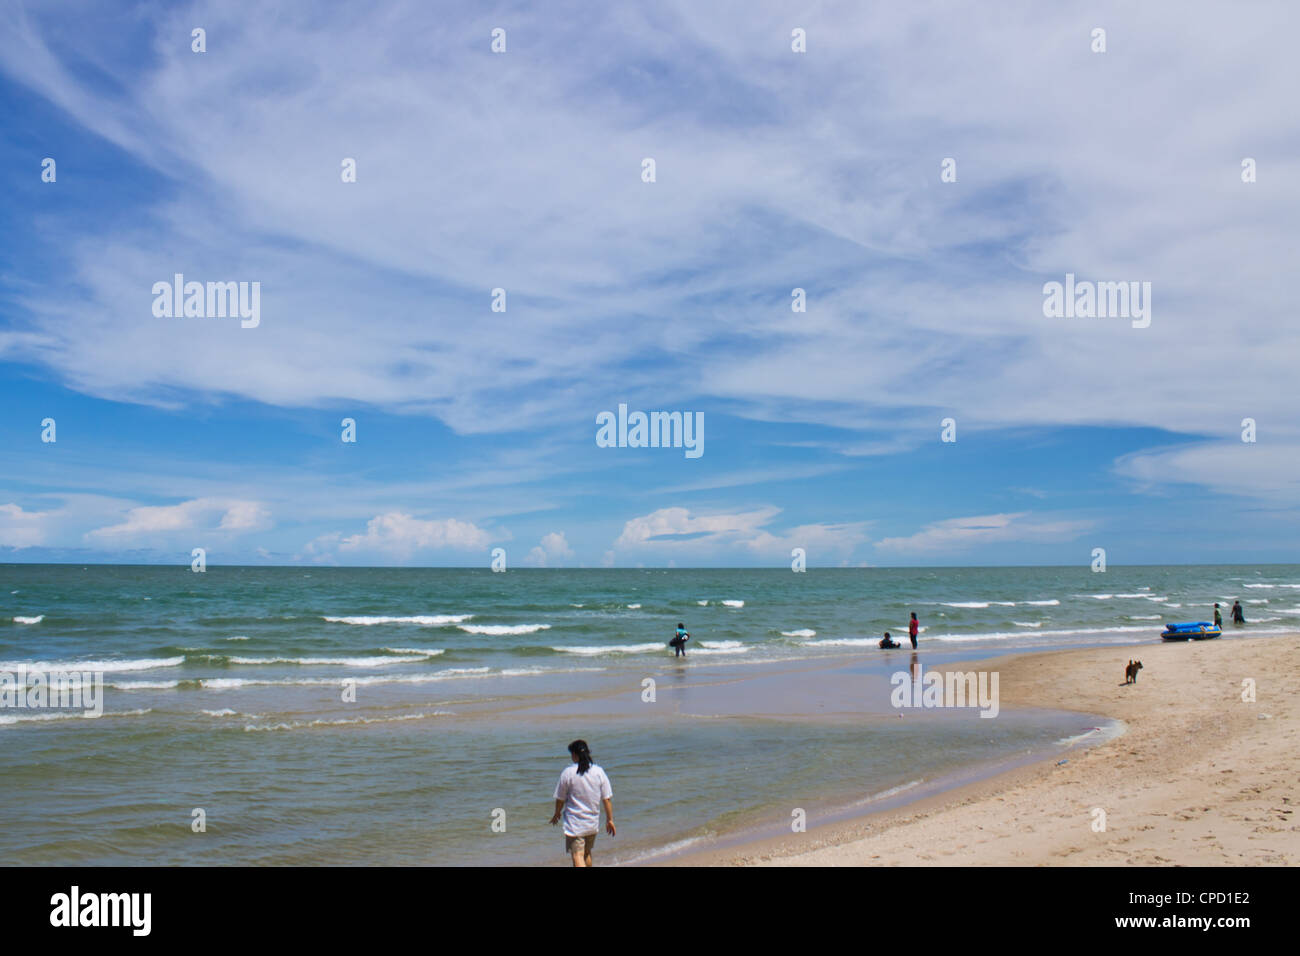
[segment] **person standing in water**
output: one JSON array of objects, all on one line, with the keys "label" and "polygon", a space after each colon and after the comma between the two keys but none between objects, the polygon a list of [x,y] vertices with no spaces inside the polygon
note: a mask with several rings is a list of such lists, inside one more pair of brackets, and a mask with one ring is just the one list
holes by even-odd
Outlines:
[{"label": "person standing in water", "polygon": [[1235,600],[1232,610],[1232,619],[1234,624],[1245,624],[1244,613],[1239,600]]},{"label": "person standing in water", "polygon": [[1215,601],[1214,608],[1214,626],[1221,629],[1222,625],[1222,617],[1219,603]]},{"label": "person standing in water", "polygon": [[670,642],[670,646],[674,647],[676,651],[675,656],[680,657],[686,656],[685,643],[690,640],[690,635],[684,628],[683,624],[679,622],[674,638]]},{"label": "person standing in water", "polygon": [[604,770],[593,762],[586,740],[578,739],[567,746],[573,763],[562,772],[554,794],[555,810],[550,822],[552,826],[563,820],[566,853],[570,856],[574,867],[592,867],[592,850],[599,830],[600,810],[603,804],[606,818],[606,832],[612,837],[616,835],[612,806],[612,787]]},{"label": "person standing in water", "polygon": [[912,648],[916,650],[919,630],[919,623],[915,612],[911,612],[911,616],[909,624],[909,634]]}]

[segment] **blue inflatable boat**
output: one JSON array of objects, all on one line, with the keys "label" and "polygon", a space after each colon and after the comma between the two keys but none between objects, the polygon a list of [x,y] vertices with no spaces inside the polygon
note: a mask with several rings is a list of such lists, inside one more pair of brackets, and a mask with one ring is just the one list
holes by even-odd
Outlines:
[{"label": "blue inflatable boat", "polygon": [[1218,638],[1222,633],[1221,629],[1209,622],[1202,621],[1185,623],[1167,624],[1162,636],[1162,640],[1173,641],[1200,640]]}]

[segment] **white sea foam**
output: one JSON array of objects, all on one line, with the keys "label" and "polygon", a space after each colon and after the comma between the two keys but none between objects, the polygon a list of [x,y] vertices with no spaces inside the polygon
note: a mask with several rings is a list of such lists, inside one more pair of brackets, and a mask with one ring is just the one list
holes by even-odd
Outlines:
[{"label": "white sea foam", "polygon": [[214,717],[234,716],[238,713],[230,708],[224,708],[219,710],[202,710],[202,713]]},{"label": "white sea foam", "polygon": [[36,661],[0,662],[0,670],[12,670],[23,665],[30,671],[68,671],[72,670],[98,672],[116,672],[157,669],[182,665],[186,659],[182,656],[168,658],[146,659],[108,660],[55,661]]},{"label": "white sea foam", "polygon": [[458,614],[454,615],[381,616],[323,617],[325,621],[330,622],[366,626],[389,624],[415,624],[423,626],[442,626],[460,623],[473,618],[474,614]]},{"label": "white sea foam", "polygon": [[229,657],[230,663],[244,665],[291,664],[300,665],[329,665],[351,667],[376,667],[390,664],[419,662],[425,660],[427,655],[419,656],[378,656],[356,657],[269,657],[263,658],[241,657]]},{"label": "white sea foam", "polygon": [[[1033,637],[1068,636],[1088,634],[1135,633],[1152,633],[1149,626],[1122,626],[1118,627],[1103,627],[1038,631]],[[1024,632],[985,632],[965,635],[935,635],[930,639],[948,642],[970,642],[1025,637]]]},{"label": "white sea foam", "polygon": [[1028,622],[1014,621],[1013,623],[1017,626],[1031,628],[1038,628],[1042,626],[1043,622]]},{"label": "white sea foam", "polygon": [[1163,615],[1126,615],[1131,620],[1158,620],[1162,619]]},{"label": "white sea foam", "polygon": [[850,807],[859,807],[888,799],[915,788],[923,783],[923,779],[917,779],[867,796],[848,805]]},{"label": "white sea foam", "polygon": [[13,622],[19,624],[30,625],[39,624],[44,619],[44,615],[39,615],[34,617],[16,616],[12,618]]},{"label": "white sea foam", "polygon": [[[731,647],[712,647],[707,644],[702,644],[701,646],[688,652],[693,655],[730,655],[748,653],[750,648],[742,645]],[[739,642],[717,642],[725,644],[739,644]]]},{"label": "white sea foam", "polygon": [[704,842],[710,837],[691,837],[673,842],[657,848],[639,853],[620,861],[619,864],[632,864],[639,863],[676,853]]},{"label": "white sea foam", "polygon": [[1083,742],[1116,737],[1122,730],[1124,726],[1120,725],[1109,730],[1098,727],[1089,728],[1079,734],[1057,740],[1057,746],[1073,747]]},{"label": "white sea foam", "polygon": [[585,656],[594,656],[606,654],[635,654],[659,652],[668,649],[666,643],[643,643],[631,645],[579,646],[561,646],[551,647],[554,651]]},{"label": "white sea foam", "polygon": [[108,711],[98,715],[92,712],[76,711],[59,711],[34,714],[0,716],[0,726],[31,722],[71,719],[81,719],[94,720],[112,717],[139,716],[151,713],[151,707],[133,710],[112,712]]},{"label": "white sea foam", "polygon": [[989,607],[989,602],[940,602],[942,606],[967,609],[981,609]]},{"label": "white sea foam", "polygon": [[249,640],[249,637],[244,635],[237,635],[226,638],[225,640],[230,641],[244,641]]},{"label": "white sea foam", "polygon": [[702,606],[707,606],[710,602],[707,600],[697,600],[697,605]]},{"label": "white sea foam", "polygon": [[1058,599],[1045,600],[1027,601],[1022,603],[1028,606],[1059,606],[1060,602]]},{"label": "white sea foam", "polygon": [[863,646],[869,646],[878,644],[879,639],[871,638],[830,638],[816,641],[803,641],[804,645],[812,647]]},{"label": "white sea foam", "polygon": [[800,629],[795,631],[787,632],[784,631],[780,634],[785,637],[802,638],[810,638],[816,636],[816,631],[812,629]]},{"label": "white sea foam", "polygon": [[459,629],[467,633],[493,636],[520,635],[534,633],[538,631],[550,629],[552,625],[546,624],[526,624],[524,625],[458,625]]},{"label": "white sea foam", "polygon": [[733,608],[741,608],[745,606],[745,600],[723,600],[721,603],[725,606]]},{"label": "white sea foam", "polygon": [[435,648],[404,648],[386,647],[382,649],[395,654],[408,655],[420,655],[423,657],[439,656],[445,653],[445,649]]},{"label": "white sea foam", "polygon": [[107,682],[105,686],[120,690],[156,690],[177,688],[180,684],[180,680],[170,680],[168,681],[133,681]]},{"label": "white sea foam", "polygon": [[389,675],[378,675],[367,677],[348,677],[290,678],[277,679],[263,678],[205,678],[198,681],[203,689],[223,690],[254,686],[342,686],[346,680],[359,685],[373,685],[391,683],[426,683],[487,675],[492,668],[484,666],[475,668],[454,668],[427,674]]},{"label": "white sea foam", "polygon": [[627,607],[629,609],[641,609],[643,605],[639,604],[628,604]]},{"label": "white sea foam", "polygon": [[258,725],[250,724],[243,727],[246,732],[301,729],[311,727],[358,725],[426,719],[431,717],[454,716],[454,712],[437,710],[429,712],[381,717],[364,717],[329,719],[316,719],[308,721],[295,721]]}]

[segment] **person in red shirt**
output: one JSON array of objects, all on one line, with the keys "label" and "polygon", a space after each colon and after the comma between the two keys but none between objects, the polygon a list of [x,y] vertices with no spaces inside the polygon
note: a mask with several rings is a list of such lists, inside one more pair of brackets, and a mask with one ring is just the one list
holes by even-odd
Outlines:
[{"label": "person in red shirt", "polygon": [[909,633],[911,644],[913,649],[917,648],[917,640],[919,629],[919,624],[916,613],[912,611],[909,626]]}]

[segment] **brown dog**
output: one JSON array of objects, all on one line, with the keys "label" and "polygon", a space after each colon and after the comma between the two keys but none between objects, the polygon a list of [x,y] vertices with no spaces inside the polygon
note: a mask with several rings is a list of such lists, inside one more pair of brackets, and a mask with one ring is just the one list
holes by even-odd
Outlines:
[{"label": "brown dog", "polygon": [[1125,684],[1136,684],[1138,671],[1143,668],[1142,662],[1130,660],[1125,670]]}]

